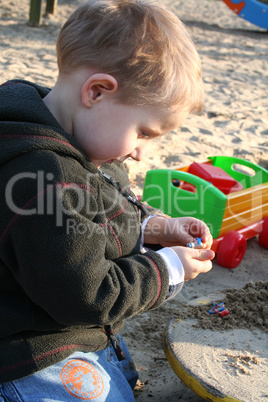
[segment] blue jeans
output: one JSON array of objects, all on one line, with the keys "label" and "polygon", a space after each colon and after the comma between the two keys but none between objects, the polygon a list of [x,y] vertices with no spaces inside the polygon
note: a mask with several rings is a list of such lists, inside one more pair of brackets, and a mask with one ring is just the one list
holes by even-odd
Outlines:
[{"label": "blue jeans", "polygon": [[109,343],[107,349],[93,353],[76,352],[71,355],[62,361],[24,378],[0,384],[0,401],[17,402],[40,401],[44,402],[61,401],[93,400],[97,402],[107,401],[112,402],[134,401],[132,389],[134,388],[138,377],[136,370],[123,339],[119,335],[117,338],[124,353],[127,358],[119,362],[113,348]]}]

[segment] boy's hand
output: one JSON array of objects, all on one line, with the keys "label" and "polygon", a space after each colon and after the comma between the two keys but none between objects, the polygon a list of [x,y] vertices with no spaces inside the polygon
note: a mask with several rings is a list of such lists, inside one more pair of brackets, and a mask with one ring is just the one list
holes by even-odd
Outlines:
[{"label": "boy's hand", "polygon": [[184,268],[185,274],[184,280],[187,281],[193,279],[201,273],[205,273],[212,269],[212,263],[210,260],[214,259],[215,253],[211,250],[197,249],[193,249],[182,247],[171,247],[176,253],[180,259]]},{"label": "boy's hand", "polygon": [[203,248],[210,249],[213,241],[209,229],[205,223],[195,218],[188,217],[176,218],[165,218],[161,216],[155,216],[149,220],[146,226],[144,234],[144,243],[151,244],[160,244],[162,247],[185,246],[189,243],[194,241],[197,237],[201,238],[203,244]]}]

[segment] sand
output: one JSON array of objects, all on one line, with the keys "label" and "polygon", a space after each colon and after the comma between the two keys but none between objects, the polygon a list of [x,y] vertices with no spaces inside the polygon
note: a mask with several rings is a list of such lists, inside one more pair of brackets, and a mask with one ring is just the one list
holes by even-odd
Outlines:
[{"label": "sand", "polygon": [[[180,376],[184,375],[183,368],[188,375],[186,379],[190,378],[192,383],[194,378],[208,390],[209,394],[230,396],[240,401],[261,402],[267,398],[268,370],[268,313],[268,282],[260,281],[256,283],[250,282],[240,289],[229,289],[186,303],[169,323],[165,336],[166,346],[171,364]],[[221,316],[223,311],[226,315]],[[214,311],[218,306],[219,310]]]},{"label": "sand", "polygon": [[[267,115],[268,101],[268,35],[266,31],[245,21],[237,16],[220,0],[163,0],[185,23],[195,43],[201,57],[206,96],[204,109],[201,114],[189,117],[182,128],[174,131],[162,138],[153,141],[145,161],[138,163],[129,161],[128,165],[133,187],[137,194],[142,194],[145,172],[150,169],[186,165],[193,161],[202,161],[209,156],[218,155],[234,156],[248,160],[268,168],[268,119]],[[140,385],[135,392],[136,401],[171,401],[198,402],[203,400],[181,382],[168,363],[163,350],[163,333],[170,319],[187,304],[200,297],[229,288],[241,289],[247,282],[268,281],[268,250],[260,248],[256,238],[249,240],[245,257],[239,266],[232,270],[220,267],[215,261],[212,269],[209,273],[200,275],[195,279],[186,283],[181,293],[174,299],[165,303],[157,310],[142,314],[127,321],[124,331],[125,338],[140,374]],[[0,0],[0,61],[1,83],[9,79],[26,79],[50,87],[55,83],[57,72],[55,52],[55,41],[61,25],[75,7],[83,1],[59,0],[56,16],[43,17],[43,25],[38,28],[32,28],[27,25],[29,10],[29,0],[14,1]],[[267,342],[267,334],[263,333],[263,340]]]},{"label": "sand", "polygon": [[[268,374],[267,370],[268,358],[268,342],[263,342],[263,333],[258,328],[251,331],[244,328],[232,329],[225,331],[207,329],[193,328],[198,320],[189,318],[178,323],[173,320],[169,326],[170,346],[172,350],[185,370],[190,373],[189,377],[193,383],[193,378],[198,379],[205,389],[209,390],[209,398],[212,395],[233,397],[237,401],[260,402],[265,401],[267,397],[267,388]],[[181,368],[174,365],[175,370],[182,376]]]},{"label": "sand", "polygon": [[193,327],[199,328],[223,331],[240,328],[254,330],[257,328],[268,334],[268,282],[260,281],[256,283],[251,282],[247,284],[240,289],[232,289],[222,290],[219,294],[215,293],[215,296],[211,302],[206,304],[201,303],[193,305],[185,303],[180,311],[175,314],[173,318],[180,319],[186,319],[188,318],[197,319],[197,323]]}]

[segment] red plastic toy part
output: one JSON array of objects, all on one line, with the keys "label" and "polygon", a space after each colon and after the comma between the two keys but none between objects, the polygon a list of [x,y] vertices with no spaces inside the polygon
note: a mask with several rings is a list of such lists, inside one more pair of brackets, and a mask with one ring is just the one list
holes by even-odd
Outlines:
[{"label": "red plastic toy part", "polygon": [[260,232],[258,241],[260,246],[266,248],[268,248],[268,216],[266,216],[263,221],[262,226],[261,232]]},{"label": "red plastic toy part", "polygon": [[229,231],[224,237],[218,248],[217,257],[217,263],[222,266],[226,268],[233,268],[237,267],[242,260],[246,251],[247,243],[245,238],[242,234],[235,231]]},{"label": "red plastic toy part", "polygon": [[211,183],[225,194],[228,194],[237,191],[243,190],[243,185],[237,181],[227,173],[221,168],[207,163],[201,163],[193,162],[189,167],[188,172],[201,178]]}]

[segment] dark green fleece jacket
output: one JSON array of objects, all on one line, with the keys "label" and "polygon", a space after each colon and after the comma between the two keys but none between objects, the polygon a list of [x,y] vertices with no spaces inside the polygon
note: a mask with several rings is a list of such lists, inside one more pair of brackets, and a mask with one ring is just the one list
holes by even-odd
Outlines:
[{"label": "dark green fleece jacket", "polygon": [[[158,307],[164,300],[167,294],[169,281],[167,268],[161,257],[153,251],[140,255],[140,232],[141,220],[153,211],[149,209],[141,211],[100,175],[98,170],[83,153],[74,137],[65,132],[46,107],[42,99],[50,90],[26,82],[12,81],[0,86],[0,190],[1,197],[0,206],[0,382],[17,379],[42,369],[63,359],[77,350],[96,351],[107,347],[106,325],[111,325],[115,333],[121,330],[124,319],[143,311]],[[128,177],[122,165],[116,162],[110,165],[103,165],[101,169],[129,191]]]}]

